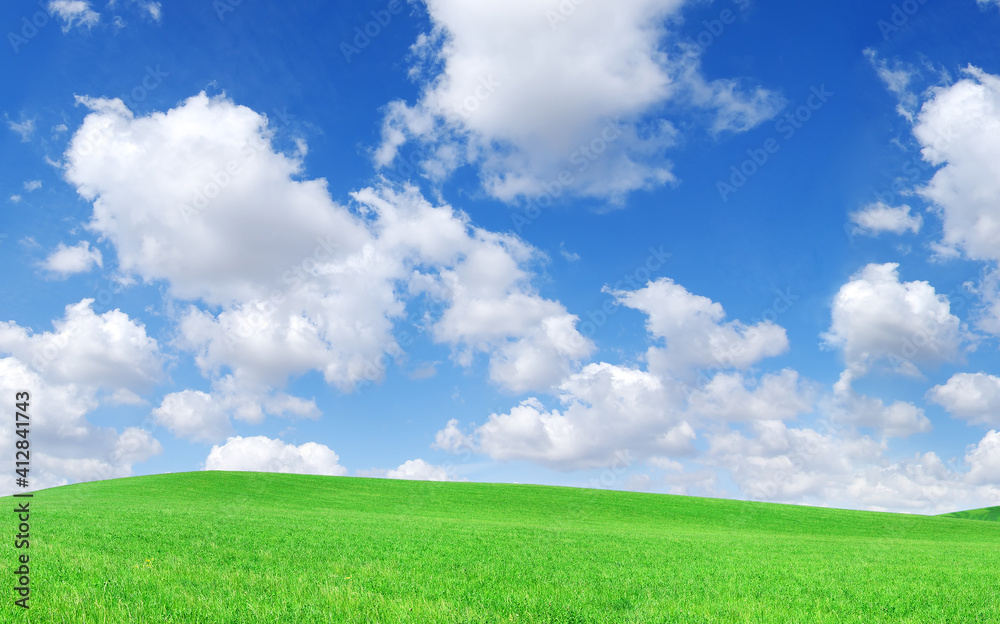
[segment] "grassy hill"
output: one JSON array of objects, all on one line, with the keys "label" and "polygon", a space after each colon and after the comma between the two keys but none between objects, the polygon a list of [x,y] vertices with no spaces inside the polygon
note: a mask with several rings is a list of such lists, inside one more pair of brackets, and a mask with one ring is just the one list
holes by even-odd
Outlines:
[{"label": "grassy hill", "polygon": [[992,507],[942,514],[943,517],[978,520],[1000,522],[1000,506]]},{"label": "grassy hill", "polygon": [[[438,483],[255,473],[199,472],[139,477],[66,486],[38,492],[31,501],[32,622],[321,623],[710,623],[949,623],[1000,622],[1000,524],[946,518],[863,512],[674,496],[521,485]],[[0,621],[29,622],[8,588]],[[4,537],[0,549],[3,570],[14,570],[13,541]],[[0,519],[8,537],[15,526],[8,511]],[[8,496],[0,509],[15,507]]]}]

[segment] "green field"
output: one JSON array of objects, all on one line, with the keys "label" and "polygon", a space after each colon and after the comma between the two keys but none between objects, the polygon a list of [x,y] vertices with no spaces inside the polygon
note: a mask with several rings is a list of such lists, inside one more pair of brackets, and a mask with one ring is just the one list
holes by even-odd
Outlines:
[{"label": "green field", "polygon": [[942,517],[947,517],[1000,522],[1000,506],[986,508],[942,514]]},{"label": "green field", "polygon": [[[443,483],[256,473],[196,472],[92,482],[40,491],[31,500],[31,610],[15,608],[11,573],[0,618],[5,622],[348,623],[592,623],[615,622],[656,623],[861,623],[904,622],[949,623],[1000,622],[1000,524],[952,517],[925,517],[662,495],[522,485]],[[15,569],[14,513],[2,513],[5,535],[0,553],[5,571]],[[14,498],[2,498],[3,509],[14,509]]]}]

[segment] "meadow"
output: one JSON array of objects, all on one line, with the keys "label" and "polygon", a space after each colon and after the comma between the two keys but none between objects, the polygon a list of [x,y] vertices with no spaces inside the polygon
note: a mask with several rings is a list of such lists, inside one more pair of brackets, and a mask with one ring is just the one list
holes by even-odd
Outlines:
[{"label": "meadow", "polygon": [[[192,472],[83,483],[40,491],[31,499],[31,609],[14,607],[15,593],[7,588],[0,616],[4,622],[63,623],[398,623],[729,623],[953,623],[1000,622],[1000,523],[965,517],[928,517],[638,493],[522,485],[423,482],[260,473]],[[0,514],[5,534],[0,551],[4,571],[15,569],[14,513]],[[0,509],[14,509],[14,498],[5,497]]]}]

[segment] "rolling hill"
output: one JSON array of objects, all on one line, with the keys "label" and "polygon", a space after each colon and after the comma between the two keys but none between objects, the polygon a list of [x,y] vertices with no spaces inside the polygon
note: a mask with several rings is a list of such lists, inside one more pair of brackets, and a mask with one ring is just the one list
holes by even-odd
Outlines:
[{"label": "rolling hill", "polygon": [[[193,472],[92,482],[38,491],[31,500],[31,610],[16,608],[12,589],[0,612],[5,622],[31,622],[322,623],[715,623],[947,623],[1000,622],[1000,524],[931,517],[587,489],[476,483],[441,483],[261,473]],[[2,540],[0,562],[13,571],[16,554],[11,539]],[[5,530],[17,528],[8,511]],[[15,500],[7,496],[2,506],[13,509]]]}]

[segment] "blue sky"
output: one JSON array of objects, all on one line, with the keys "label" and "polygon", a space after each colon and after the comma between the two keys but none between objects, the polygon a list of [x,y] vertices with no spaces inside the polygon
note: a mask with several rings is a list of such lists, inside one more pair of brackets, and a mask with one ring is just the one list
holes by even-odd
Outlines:
[{"label": "blue sky", "polygon": [[32,487],[125,476],[206,469],[259,470],[398,478],[542,483],[923,513],[997,504],[1000,499],[1000,272],[1000,4],[992,0],[824,3],[683,0],[463,2],[290,3],[43,0],[0,8],[5,29],[0,252],[7,276],[0,288],[0,384],[6,397],[28,388],[34,397]]}]

